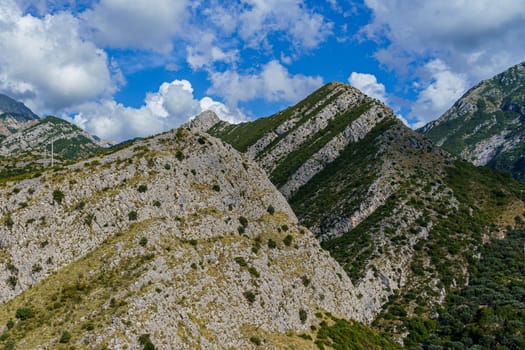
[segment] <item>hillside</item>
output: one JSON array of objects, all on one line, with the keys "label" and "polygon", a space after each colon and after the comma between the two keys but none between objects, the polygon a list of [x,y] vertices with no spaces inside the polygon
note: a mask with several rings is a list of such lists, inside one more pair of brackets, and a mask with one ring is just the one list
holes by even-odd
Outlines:
[{"label": "hillside", "polygon": [[25,123],[16,131],[0,141],[0,176],[21,173],[51,166],[51,144],[53,144],[53,158],[55,165],[84,157],[100,152],[113,144],[102,141],[63,119],[51,117],[33,120]]},{"label": "hillside", "polygon": [[482,82],[468,91],[442,116],[419,130],[441,147],[477,165],[486,165],[493,169],[511,173],[516,180],[525,181],[525,62],[514,66],[490,79]]},{"label": "hillside", "polygon": [[257,165],[217,139],[178,129],[144,140],[133,142],[111,152],[66,166],[47,170],[22,180],[4,178],[0,183],[0,303],[0,344],[8,349],[51,348],[142,348],[146,349],[237,348],[316,348],[314,340],[321,346],[338,344],[340,330],[360,335],[352,341],[374,349],[398,347],[363,325],[350,320],[367,321],[367,307],[340,266],[324,252],[311,232],[299,225],[290,207]]},{"label": "hillside", "polygon": [[15,100],[4,94],[0,94],[0,140],[13,133],[19,129],[39,119],[38,116],[32,112],[29,108],[22,103]]},{"label": "hillside", "polygon": [[354,284],[366,308],[366,318],[379,328],[402,337],[407,336],[409,320],[415,317],[431,318],[448,293],[468,283],[470,262],[476,259],[483,243],[504,235],[508,228],[514,227],[525,211],[522,194],[525,187],[503,175],[475,167],[450,155],[432,144],[429,140],[404,126],[388,107],[347,85],[332,83],[323,87],[298,104],[272,116],[237,125],[220,122],[208,129],[209,133],[221,138],[249,156],[265,169],[272,181],[287,198],[300,222],[311,230],[344,269]]}]

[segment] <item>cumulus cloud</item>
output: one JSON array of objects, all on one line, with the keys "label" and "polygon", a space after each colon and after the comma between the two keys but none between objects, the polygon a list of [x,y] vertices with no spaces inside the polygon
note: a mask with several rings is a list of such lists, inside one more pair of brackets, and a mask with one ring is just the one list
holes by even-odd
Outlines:
[{"label": "cumulus cloud", "polygon": [[430,83],[423,87],[410,113],[410,118],[417,120],[412,124],[416,128],[423,126],[430,121],[439,117],[467,90],[468,84],[463,75],[454,73],[442,60],[436,59],[426,64],[424,68],[426,72],[430,75]]},{"label": "cumulus cloud", "polygon": [[174,37],[180,32],[187,17],[188,0],[135,0],[131,1],[123,0],[100,0],[94,7],[83,12],[81,16],[84,20],[86,28],[90,31],[96,43],[104,47],[121,48],[131,48],[148,49],[161,52],[168,52],[172,50]]},{"label": "cumulus cloud", "polygon": [[270,31],[279,31],[288,33],[292,41],[298,45],[307,49],[314,48],[330,34],[332,29],[332,24],[325,20],[323,16],[309,9],[302,1],[296,0],[268,0],[264,1],[256,0],[245,0],[245,5],[239,15],[240,36],[252,45],[259,45],[260,41],[264,41]]},{"label": "cumulus cloud", "polygon": [[323,84],[323,79],[319,76],[306,76],[301,74],[291,75],[288,70],[277,61],[273,60],[263,66],[261,72],[254,74],[248,74],[242,75],[235,71],[214,72],[211,75],[212,86],[208,89],[208,93],[223,97],[227,102],[229,106],[236,106],[238,102],[246,101],[259,98],[272,102],[280,101],[295,102],[305,97],[314,90]]},{"label": "cumulus cloud", "polygon": [[81,105],[76,108],[78,112],[70,119],[78,126],[102,138],[120,141],[139,136],[147,136],[179,126],[204,110],[213,110],[221,119],[231,122],[238,122],[245,119],[244,115],[237,109],[231,109],[219,102],[209,97],[205,97],[199,100],[194,97],[191,83],[186,80],[175,80],[169,83],[163,83],[157,92],[147,94],[143,106],[139,108],[127,107],[111,99],[103,100],[99,102],[92,102]]},{"label": "cumulus cloud", "polygon": [[352,72],[348,79],[349,83],[369,96],[380,100],[386,104],[388,100],[384,84],[378,82],[376,77],[372,74]]},{"label": "cumulus cloud", "polygon": [[52,113],[84,101],[111,94],[115,89],[106,53],[80,37],[78,20],[70,14],[64,12],[39,18],[23,14],[17,4],[10,0],[0,0],[0,67],[0,89],[11,96],[21,99],[38,112]]},{"label": "cumulus cloud", "polygon": [[372,22],[361,30],[366,37],[383,43],[385,37],[390,44],[384,49],[378,52],[378,58],[384,63],[400,70],[407,64],[426,57],[440,58],[455,71],[466,72],[471,83],[487,78],[519,62],[525,55],[525,7],[521,1],[511,0],[494,1],[490,0],[440,1],[425,0],[418,2],[416,6],[411,1],[395,0],[365,0],[366,5],[372,10],[373,16]]}]

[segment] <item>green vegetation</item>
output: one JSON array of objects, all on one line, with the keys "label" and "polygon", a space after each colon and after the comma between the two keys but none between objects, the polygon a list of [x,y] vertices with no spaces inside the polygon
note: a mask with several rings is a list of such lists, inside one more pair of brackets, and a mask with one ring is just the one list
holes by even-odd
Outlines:
[{"label": "green vegetation", "polygon": [[275,212],[275,210],[273,206],[271,205],[270,204],[267,208],[267,212],[271,215],[273,215]]},{"label": "green vegetation", "polygon": [[377,333],[370,328],[358,322],[338,319],[330,315],[328,321],[322,321],[316,336],[317,340],[315,342],[319,349],[324,350],[332,349],[339,350],[400,350],[401,346],[394,342],[384,335]]},{"label": "green vegetation", "polygon": [[65,330],[62,334],[59,340],[59,342],[65,344],[70,342],[71,338],[71,333],[69,331]]},{"label": "green vegetation", "polygon": [[135,211],[130,211],[128,214],[128,219],[131,221],[137,220],[138,216],[138,213]]},{"label": "green vegetation", "polygon": [[[226,125],[223,121],[212,127],[208,132],[212,135],[220,138],[224,141],[230,144],[239,151],[244,152],[267,133],[271,132],[285,121],[290,119],[293,114],[298,110],[311,108],[320,100],[328,95],[336,85],[334,84],[327,84],[316,91],[308,97],[296,105],[269,117],[264,118],[260,118],[248,123],[242,123],[234,125]],[[297,123],[304,123],[308,118],[307,114]]]},{"label": "green vegetation", "polygon": [[143,184],[139,185],[137,189],[139,193],[143,193],[147,191],[148,187],[147,189],[147,185]]},{"label": "green vegetation", "polygon": [[245,291],[243,294],[247,301],[251,304],[256,301],[256,296],[254,292],[252,291]]},{"label": "green vegetation", "polygon": [[478,262],[474,261],[470,267],[471,277],[469,285],[448,295],[445,303],[439,311],[439,318],[435,321],[418,318],[413,318],[408,321],[408,329],[410,333],[406,341],[407,347],[417,349],[521,349],[525,348],[525,290],[523,244],[525,237],[525,231],[514,231],[508,233],[505,239],[493,241],[480,249],[481,258]]},{"label": "green vegetation", "polygon": [[[521,63],[497,75],[491,79],[482,82],[467,92],[453,107],[453,115],[435,126],[426,130],[420,129],[428,137],[435,142],[442,142],[442,148],[460,157],[465,150],[472,154],[475,146],[481,142],[489,140],[497,135],[501,135],[507,143],[505,147],[498,147],[487,165],[493,169],[511,173],[516,180],[525,181],[525,143],[521,137],[525,132],[525,114],[522,106],[525,98],[525,63]],[[467,103],[476,107],[468,110],[464,107]]]},{"label": "green vegetation", "polygon": [[139,344],[141,344],[143,346],[143,350],[155,350],[156,348],[152,342],[149,334],[143,334],[138,338]]},{"label": "green vegetation", "polygon": [[64,198],[65,197],[63,192],[57,189],[55,190],[54,190],[52,194],[53,200],[55,202],[59,204],[61,204]]}]

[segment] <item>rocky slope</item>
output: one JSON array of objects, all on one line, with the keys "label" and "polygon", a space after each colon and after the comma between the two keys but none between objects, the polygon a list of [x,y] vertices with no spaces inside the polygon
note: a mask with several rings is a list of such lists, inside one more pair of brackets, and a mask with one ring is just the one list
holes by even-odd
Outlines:
[{"label": "rocky slope", "polygon": [[93,136],[65,120],[54,117],[41,118],[22,123],[19,129],[0,141],[0,176],[27,172],[51,166],[51,152],[53,143],[53,165],[72,161],[101,151],[113,145],[111,142],[105,142]]},{"label": "rocky slope", "polygon": [[441,147],[477,165],[486,165],[494,169],[510,172],[518,180],[525,181],[525,61],[488,80],[482,82],[471,89],[464,95],[442,116],[419,130]]},{"label": "rocky slope", "polygon": [[0,94],[0,140],[5,137],[15,132],[19,129],[24,127],[38,119],[38,116],[22,103],[15,100],[6,95]]},{"label": "rocky slope", "polygon": [[250,156],[266,170],[272,181],[287,198],[302,224],[310,229],[345,270],[355,285],[368,312],[368,320],[375,320],[376,326],[401,336],[407,335],[407,322],[412,316],[431,317],[448,292],[467,283],[469,261],[476,256],[479,246],[493,237],[504,235],[506,225],[513,227],[525,211],[521,194],[524,187],[501,175],[475,167],[456,159],[401,123],[388,107],[353,88],[339,83],[332,83],[323,87],[298,104],[272,116],[237,125],[220,122],[208,129],[209,133],[219,137]]},{"label": "rocky slope", "polygon": [[7,348],[63,348],[118,349],[156,346],[157,349],[228,348],[312,348],[318,326],[325,331],[332,321],[326,314],[363,321],[369,321],[375,312],[356,290],[342,268],[321,247],[310,231],[300,225],[284,197],[277,191],[257,165],[217,139],[180,129],[129,144],[114,152],[44,172],[23,180],[3,179],[0,183],[0,343]]}]

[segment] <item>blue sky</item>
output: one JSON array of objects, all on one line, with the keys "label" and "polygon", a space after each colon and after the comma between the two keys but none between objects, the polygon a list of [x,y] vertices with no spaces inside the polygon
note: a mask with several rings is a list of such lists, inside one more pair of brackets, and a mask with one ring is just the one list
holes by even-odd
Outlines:
[{"label": "blue sky", "polygon": [[327,82],[338,81],[349,83],[388,104],[412,127],[418,127],[438,117],[471,86],[525,59],[525,7],[522,0],[459,0],[455,1],[405,0],[327,0],[323,1],[291,0],[192,1],[186,0],[0,0],[0,91],[24,102],[38,114],[60,116],[103,138],[119,141],[138,136],[145,136],[177,126],[206,109],[212,109],[223,119],[234,122],[266,116],[295,103]]}]

